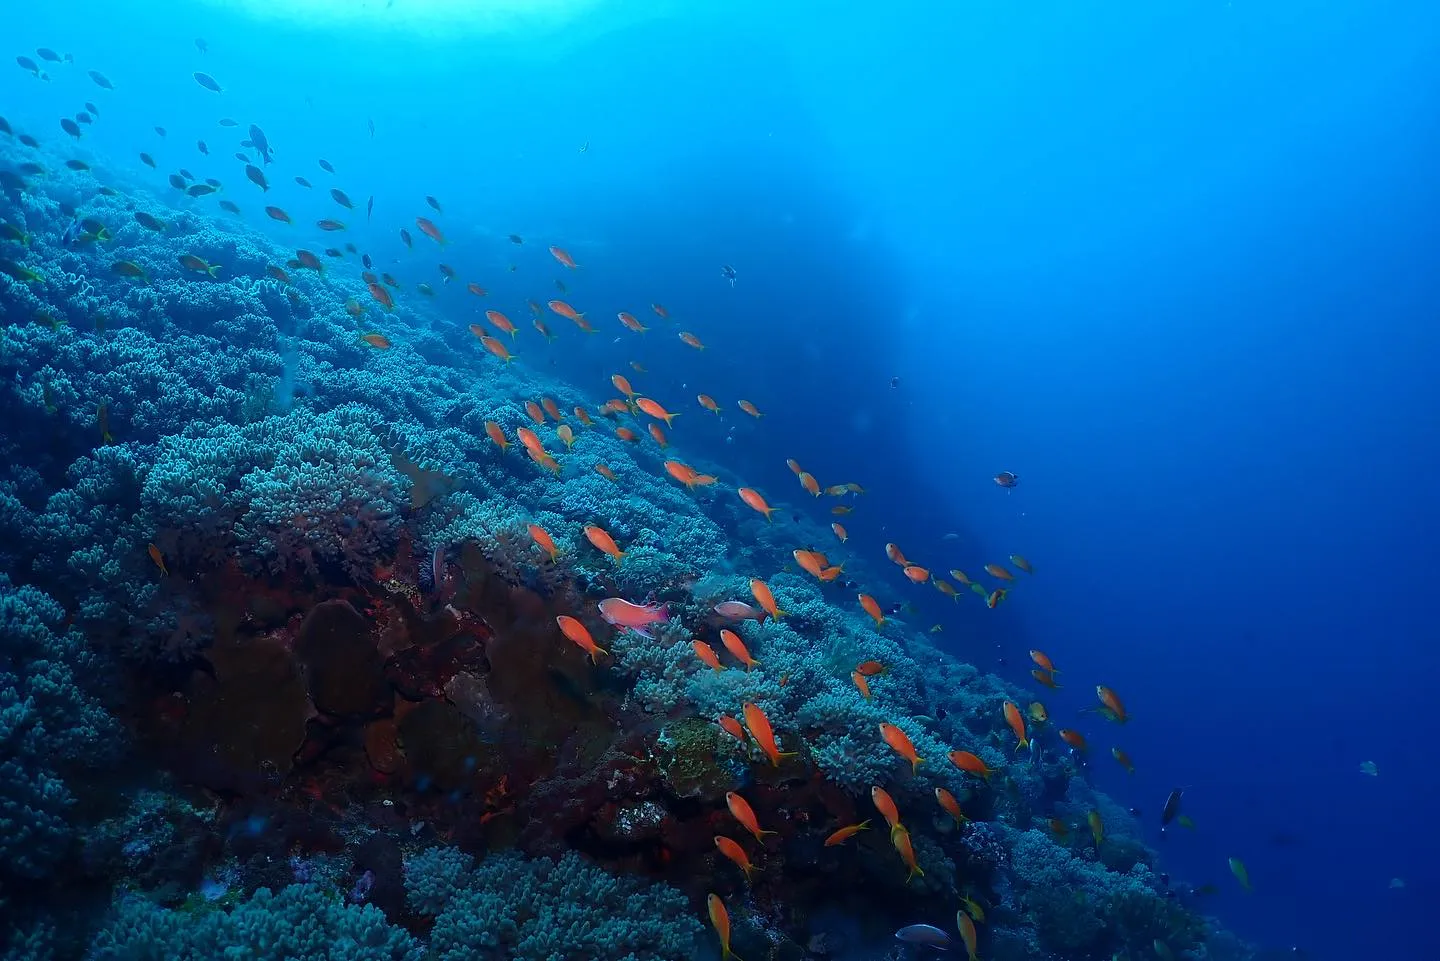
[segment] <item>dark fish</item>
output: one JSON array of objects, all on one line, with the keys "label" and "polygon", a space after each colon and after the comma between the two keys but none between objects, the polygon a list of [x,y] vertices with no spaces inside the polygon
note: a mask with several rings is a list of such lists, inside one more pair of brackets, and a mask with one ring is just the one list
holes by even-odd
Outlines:
[{"label": "dark fish", "polygon": [[217,189],[205,183],[197,183],[188,187],[186,191],[187,195],[194,197],[204,196],[216,192]]},{"label": "dark fish", "polygon": [[353,204],[345,193],[341,190],[337,188],[332,188],[329,193],[336,203],[349,209],[353,209]]},{"label": "dark fish", "polygon": [[247,164],[245,171],[246,177],[253,183],[261,187],[263,191],[268,191],[268,183],[263,172],[252,164]]},{"label": "dark fish", "polygon": [[321,168],[327,172],[332,174],[336,173],[333,167],[326,159],[321,159],[317,162]]},{"label": "dark fish", "polygon": [[413,242],[411,236],[406,229],[401,228],[399,232],[402,240],[408,248],[413,249]]},{"label": "dark fish", "polygon": [[100,195],[114,197],[112,196],[118,196],[118,192],[113,188],[107,185],[103,185],[99,187],[97,191]]},{"label": "dark fish", "polygon": [[1018,475],[1009,471],[1000,471],[993,479],[996,484],[1004,488],[1014,488],[1018,483]]},{"label": "dark fish", "polygon": [[8,192],[17,192],[25,190],[26,186],[25,182],[20,176],[9,170],[0,169],[0,190]]},{"label": "dark fish", "polygon": [[[26,70],[40,78],[40,71],[39,66],[36,62],[25,56],[16,56],[16,62],[21,68]],[[373,135],[373,126],[372,128],[372,137]]]},{"label": "dark fish", "polygon": [[204,141],[202,140],[197,141],[197,148],[202,155],[208,155],[209,153],[208,147]]},{"label": "dark fish", "polygon": [[375,132],[375,126],[373,118],[369,118],[367,122],[368,122],[368,128],[370,136],[373,140]]},{"label": "dark fish", "polygon": [[335,258],[343,258],[343,252],[336,248],[327,248],[325,251],[326,255]]},{"label": "dark fish", "polygon": [[243,148],[249,149],[253,149],[254,145],[252,141],[248,139],[241,141],[239,145]]},{"label": "dark fish", "polygon": [[372,194],[367,203],[367,223],[371,218],[371,214],[373,213],[374,197]]},{"label": "dark fish", "polygon": [[3,133],[7,135],[13,135],[13,131],[7,120],[3,117],[0,117],[0,133]]},{"label": "dark fish", "polygon": [[257,125],[251,124],[248,129],[250,146],[259,153],[265,166],[271,163],[271,149],[265,134]]},{"label": "dark fish", "polygon": [[56,52],[49,48],[37,48],[37,54],[44,60],[57,63],[61,61],[61,56]]},{"label": "dark fish", "polygon": [[367,270],[373,269],[373,263],[370,255],[366,254],[362,256],[362,263]]},{"label": "dark fish", "polygon": [[294,179],[297,184],[308,189],[311,188],[311,184],[304,178],[297,175]]},{"label": "dark fish", "polygon": [[731,286],[733,287],[737,278],[737,273],[734,266],[728,265],[722,265],[721,271],[722,277],[728,280]]},{"label": "dark fish", "polygon": [[398,289],[399,285],[395,278],[388,273],[382,274],[382,279],[384,283],[394,288]]},{"label": "dark fish", "polygon": [[194,43],[198,51],[203,54],[208,53],[208,43],[202,38],[196,38]]},{"label": "dark fish", "polygon": [[39,149],[39,143],[32,135],[22,133],[17,136],[18,141],[23,145],[33,149]]},{"label": "dark fish", "polygon": [[148,284],[145,272],[140,266],[130,261],[120,260],[112,264],[112,271],[118,275],[128,277],[146,279]]},{"label": "dark fish", "polygon": [[156,168],[156,164],[153,158],[147,153],[142,152],[139,156],[142,163],[152,168],[152,169]]},{"label": "dark fish", "polygon": [[78,140],[81,136],[81,131],[79,126],[73,119],[67,118],[62,118],[60,125],[65,132]]},{"label": "dark fish", "polygon": [[248,164],[250,159],[245,153],[237,152],[233,155],[237,161]]},{"label": "dark fish", "polygon": [[93,120],[90,114],[82,111],[75,115],[75,120],[80,123],[88,125],[93,125]]},{"label": "dark fish", "polygon": [[1180,811],[1183,789],[1178,788],[1171,791],[1167,798],[1162,811],[1162,827],[1171,823]]},{"label": "dark fish", "polygon": [[417,288],[422,295],[433,297],[434,295],[434,291],[429,284],[421,282],[417,286]]},{"label": "dark fish", "polygon": [[[22,175],[27,176],[38,176],[44,174],[44,169],[40,164],[33,162],[21,163],[17,168]],[[73,213],[73,208],[69,213]]]},{"label": "dark fish", "polygon": [[239,215],[241,212],[239,208],[234,202],[227,200],[221,200],[219,203],[220,208],[234,214]]},{"label": "dark fish", "polygon": [[188,181],[194,181],[196,178],[188,169],[182,168],[177,172]]},{"label": "dark fish", "polygon": [[134,219],[147,229],[158,232],[162,232],[165,228],[165,224],[161,221],[150,214],[143,211],[136,211],[134,214]]},{"label": "dark fish", "polygon": [[512,234],[507,238],[514,244],[519,245],[523,244],[523,239],[520,235]]},{"label": "dark fish", "polygon": [[205,183],[218,190],[221,188],[222,184],[218,179],[212,178],[206,178]]},{"label": "dark fish", "polygon": [[102,74],[97,71],[91,70],[88,75],[93,82],[102,88],[113,90],[114,88],[111,82]]},{"label": "dark fish", "polygon": [[556,289],[562,293],[567,292],[567,288],[563,280],[557,279],[554,282]]},{"label": "dark fish", "polygon": [[162,138],[166,136],[166,129],[160,126],[156,126],[152,129]]},{"label": "dark fish", "polygon": [[194,80],[201,86],[207,89],[218,93],[222,92],[222,88],[214,78],[202,72],[195,72],[193,75]]},{"label": "dark fish", "polygon": [[238,126],[238,122],[230,118],[222,118],[219,122],[220,127],[234,127]]},{"label": "dark fish", "polygon": [[355,247],[354,243],[348,242],[345,245],[345,250],[352,254],[357,254],[358,252],[357,248]]},{"label": "dark fish", "polygon": [[429,205],[438,212],[444,213],[441,206],[435,197],[427,195],[425,199]]},{"label": "dark fish", "polygon": [[97,106],[91,102],[85,102],[84,106],[87,112],[94,116],[98,116],[100,112]]},{"label": "dark fish", "polygon": [[74,171],[88,171],[90,168],[88,164],[79,160],[74,159],[66,161],[66,167]]},{"label": "dark fish", "polygon": [[184,178],[178,174],[170,174],[168,180],[172,187],[178,190],[185,190],[188,185]]}]

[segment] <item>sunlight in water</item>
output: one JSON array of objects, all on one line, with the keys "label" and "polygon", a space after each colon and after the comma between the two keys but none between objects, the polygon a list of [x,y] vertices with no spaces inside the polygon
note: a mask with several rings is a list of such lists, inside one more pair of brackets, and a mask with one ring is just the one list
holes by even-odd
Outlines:
[{"label": "sunlight in water", "polygon": [[554,29],[568,25],[584,15],[615,4],[609,0],[210,0],[232,10],[241,9],[258,19],[283,20],[300,26],[321,27],[374,27],[432,36],[451,36]]}]

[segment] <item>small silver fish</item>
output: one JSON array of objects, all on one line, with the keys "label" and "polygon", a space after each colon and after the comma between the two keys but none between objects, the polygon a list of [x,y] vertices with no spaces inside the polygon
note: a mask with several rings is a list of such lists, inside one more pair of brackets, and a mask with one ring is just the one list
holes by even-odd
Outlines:
[{"label": "small silver fish", "polygon": [[952,942],[950,936],[943,930],[928,924],[913,924],[899,929],[895,934],[896,939],[905,943],[931,947],[938,951],[947,951]]}]

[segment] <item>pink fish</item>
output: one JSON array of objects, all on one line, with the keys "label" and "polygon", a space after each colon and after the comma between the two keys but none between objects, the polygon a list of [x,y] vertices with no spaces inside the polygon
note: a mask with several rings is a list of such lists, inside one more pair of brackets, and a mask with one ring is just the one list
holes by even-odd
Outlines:
[{"label": "pink fish", "polygon": [[714,611],[722,617],[736,621],[748,619],[752,619],[762,623],[766,617],[767,613],[746,603],[737,601],[726,601],[715,605]]},{"label": "pink fish", "polygon": [[609,598],[597,604],[602,617],[610,625],[633,630],[645,637],[651,636],[647,629],[650,625],[667,623],[670,616],[667,605],[637,605],[619,598]]}]

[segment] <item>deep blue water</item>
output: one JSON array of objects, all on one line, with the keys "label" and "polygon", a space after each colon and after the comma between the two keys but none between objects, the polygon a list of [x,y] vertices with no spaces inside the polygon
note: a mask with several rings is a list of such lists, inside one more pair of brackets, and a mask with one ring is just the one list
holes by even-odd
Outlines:
[{"label": "deep blue water", "polygon": [[[314,158],[327,157],[358,206],[375,194],[374,223],[349,232],[403,281],[435,284],[441,312],[469,319],[482,306],[398,240],[429,193],[444,202],[452,264],[519,322],[548,258],[541,243],[508,250],[503,235],[562,236],[583,266],[572,287],[588,301],[628,303],[639,288],[705,336],[699,355],[662,332],[545,356],[559,376],[599,391],[609,370],[638,359],[663,383],[754,400],[765,420],[685,409],[690,447],[766,489],[790,490],[784,458],[797,457],[824,482],[863,481],[866,509],[845,520],[853,537],[968,570],[1020,552],[1038,572],[994,612],[890,583],[891,601],[920,596],[917,622],[946,624],[940,640],[962,658],[1026,681],[1032,646],[1054,657],[1066,687],[1048,700],[1057,718],[1089,706],[1097,680],[1121,692],[1135,720],[1120,730],[1085,719],[1097,782],[1154,824],[1167,791],[1182,785],[1197,833],[1152,834],[1174,876],[1220,884],[1213,910],[1243,936],[1318,960],[1440,957],[1440,942],[1424,907],[1440,895],[1433,825],[1435,630],[1429,604],[1440,569],[1440,329],[1440,121],[1440,8],[1418,3],[975,4],[957,9],[902,2],[864,10],[800,4],[780,15],[754,5],[581,5],[553,22],[493,34],[452,19],[438,35],[407,26],[414,3],[344,22],[292,0],[282,21],[209,7],[159,12],[142,3],[72,4],[9,17],[14,53],[46,44],[75,54],[44,87],[7,63],[0,73],[0,102],[12,123],[58,138],[53,118],[94,98],[104,113],[85,144],[140,182],[163,182],[134,155],[234,181],[233,139],[216,117],[261,122],[277,151],[267,198],[304,224],[337,211],[324,194],[289,182],[296,173],[325,184]],[[1256,891],[1239,893],[1225,864],[1234,855],[1247,863]],[[1107,756],[1113,741],[1137,762],[1132,778]],[[205,69],[227,88],[217,97],[188,79]],[[117,84],[113,96],[83,77],[92,64]],[[1013,493],[991,483],[999,469],[1021,475]]]}]

